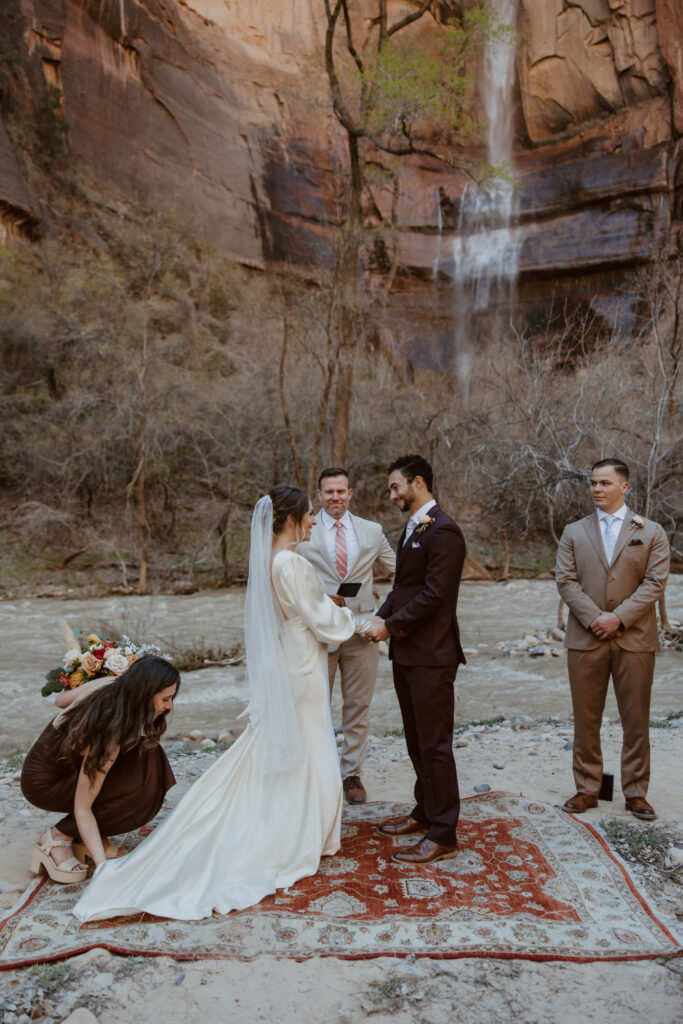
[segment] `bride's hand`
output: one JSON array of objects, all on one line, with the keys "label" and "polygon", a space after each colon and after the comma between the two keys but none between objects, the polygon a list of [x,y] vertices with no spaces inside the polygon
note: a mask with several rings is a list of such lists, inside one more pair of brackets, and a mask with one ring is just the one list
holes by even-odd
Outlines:
[{"label": "bride's hand", "polygon": [[389,638],[389,633],[383,619],[377,616],[365,620],[362,624],[360,631],[365,638],[373,642],[378,642]]}]

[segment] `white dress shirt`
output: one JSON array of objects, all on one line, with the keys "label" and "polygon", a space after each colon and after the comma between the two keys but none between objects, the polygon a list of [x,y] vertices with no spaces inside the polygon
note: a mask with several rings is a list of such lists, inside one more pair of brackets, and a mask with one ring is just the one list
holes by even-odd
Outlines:
[{"label": "white dress shirt", "polygon": [[406,533],[404,541],[404,545],[405,545],[415,529],[420,525],[419,520],[420,516],[424,515],[437,503],[433,497],[432,499],[421,507],[413,514],[411,516],[406,526]]},{"label": "white dress shirt", "polygon": [[607,558],[608,566],[611,565],[617,540],[625,518],[627,513],[627,507],[624,503],[614,514],[609,514],[598,508],[597,511],[605,553]]},{"label": "white dress shirt", "polygon": [[347,556],[347,575],[357,560],[360,548],[359,541],[348,509],[338,521],[322,510],[320,516],[324,531],[325,546],[333,566],[336,566],[336,531],[335,527],[337,522],[341,523],[345,532]]}]

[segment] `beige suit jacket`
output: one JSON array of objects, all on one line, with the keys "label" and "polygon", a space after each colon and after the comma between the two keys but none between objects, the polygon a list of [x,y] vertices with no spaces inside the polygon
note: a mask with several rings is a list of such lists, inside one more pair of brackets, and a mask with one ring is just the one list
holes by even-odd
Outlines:
[{"label": "beige suit jacket", "polygon": [[[362,613],[371,612],[375,606],[373,591],[373,566],[377,562],[384,571],[393,577],[395,570],[396,555],[384,534],[380,524],[351,514],[351,518],[359,543],[359,551],[355,562],[349,566],[345,578],[346,582],[361,582],[361,589],[355,598],[346,598],[345,605],[355,612]],[[324,528],[320,522],[312,528],[310,541],[298,545],[296,550],[311,563],[323,579],[326,592],[330,594],[336,593],[341,581],[330,558],[325,544]]]},{"label": "beige suit jacket", "polygon": [[565,646],[571,649],[592,650],[609,641],[602,641],[590,631],[590,625],[603,610],[618,615],[624,627],[623,635],[614,639],[620,647],[629,651],[651,652],[659,649],[656,613],[656,603],[664,591],[669,570],[669,545],[664,531],[660,525],[646,518],[639,529],[632,524],[632,511],[628,509],[617,540],[611,567],[607,564],[597,512],[567,526],[562,535],[557,553],[556,581],[559,592],[569,609]]}]

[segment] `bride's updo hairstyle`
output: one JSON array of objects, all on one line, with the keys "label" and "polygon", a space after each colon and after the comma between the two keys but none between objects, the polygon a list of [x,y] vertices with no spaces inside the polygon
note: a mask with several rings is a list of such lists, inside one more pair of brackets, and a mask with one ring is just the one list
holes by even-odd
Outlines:
[{"label": "bride's updo hairstyle", "polygon": [[309,508],[309,497],[307,493],[301,490],[284,485],[277,485],[268,492],[273,506],[273,533],[275,537],[282,532],[286,524],[287,518],[291,515],[296,525],[301,523]]}]

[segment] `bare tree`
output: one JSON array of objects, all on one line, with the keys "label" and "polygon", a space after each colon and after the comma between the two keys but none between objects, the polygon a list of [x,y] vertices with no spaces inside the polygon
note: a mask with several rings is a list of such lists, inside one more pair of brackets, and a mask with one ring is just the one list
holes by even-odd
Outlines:
[{"label": "bare tree", "polygon": [[[347,213],[339,262],[340,316],[340,354],[334,392],[331,460],[342,466],[346,459],[355,359],[366,338],[367,317],[362,316],[364,276],[368,263],[363,218],[363,198],[367,185],[368,162],[382,165],[381,156],[395,160],[416,156],[466,169],[452,157],[449,144],[454,137],[465,137],[479,127],[472,113],[472,85],[476,55],[490,34],[508,30],[497,23],[483,1],[466,8],[459,4],[417,0],[392,21],[387,0],[376,0],[369,8],[358,8],[349,0],[324,0],[326,27],[323,59],[334,114],[344,133],[348,165]],[[428,15],[441,27],[435,34],[413,33],[412,28]],[[389,288],[398,265],[395,252],[388,277]],[[394,172],[394,216],[398,198],[398,175]]]}]

